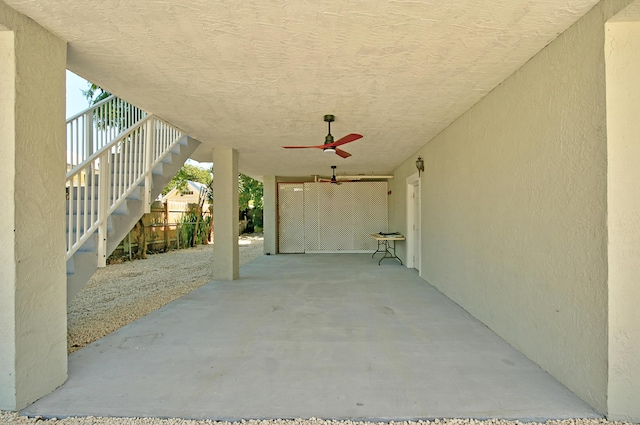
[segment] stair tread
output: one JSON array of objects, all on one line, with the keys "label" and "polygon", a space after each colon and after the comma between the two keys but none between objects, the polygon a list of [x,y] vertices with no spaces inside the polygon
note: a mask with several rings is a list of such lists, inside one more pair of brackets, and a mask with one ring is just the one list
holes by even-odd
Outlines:
[{"label": "stair tread", "polygon": [[[109,219],[107,245],[107,252],[112,252],[140,218],[143,212],[143,189],[139,186],[112,215]],[[196,140],[184,135],[165,156],[167,162],[161,161],[152,171],[152,198],[155,198],[179,170],[200,143]],[[67,261],[67,278],[69,301],[82,288],[97,269],[97,246],[94,239],[98,236],[94,235]],[[79,213],[83,214],[85,201],[83,197],[80,201],[82,209]],[[91,208],[92,201],[96,202],[95,198],[90,198],[86,204]],[[67,203],[67,219],[69,216],[69,203]],[[74,211],[73,217],[77,217],[78,211]],[[82,276],[77,275],[76,271],[80,271]],[[86,192],[83,186],[81,192]],[[87,186],[91,188],[96,186]]]}]

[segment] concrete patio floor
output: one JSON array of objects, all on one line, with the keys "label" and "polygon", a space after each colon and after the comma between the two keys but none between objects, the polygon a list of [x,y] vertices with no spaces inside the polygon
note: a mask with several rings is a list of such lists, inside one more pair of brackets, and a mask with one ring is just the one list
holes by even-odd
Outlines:
[{"label": "concrete patio floor", "polygon": [[309,254],[264,256],[242,267],[240,280],[229,282],[214,281],[69,356],[69,378],[64,385],[20,412],[29,416],[57,417],[78,416],[169,417],[200,419],[298,418],[365,419],[493,418],[531,420],[602,417],[574,394],[417,275],[394,260],[384,260],[381,265],[368,254]]}]

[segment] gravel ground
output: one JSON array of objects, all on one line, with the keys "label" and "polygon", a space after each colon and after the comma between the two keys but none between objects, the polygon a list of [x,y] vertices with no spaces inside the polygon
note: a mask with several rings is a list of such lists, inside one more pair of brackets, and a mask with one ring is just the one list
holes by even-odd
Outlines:
[{"label": "gravel ground", "polygon": [[[74,299],[68,309],[68,352],[72,353],[135,320],[183,296],[213,279],[211,266],[213,245],[202,245],[194,248],[172,251],[160,254],[148,255],[147,259],[110,265],[97,271],[86,286]],[[246,264],[263,254],[263,234],[241,235],[239,242],[240,265]]]},{"label": "gravel ground", "polygon": [[[203,285],[212,279],[211,261],[212,255],[212,245],[159,254],[149,255],[147,259],[111,265],[98,271],[69,307],[68,316],[68,348],[70,353],[153,311]],[[326,420],[314,418],[303,419],[251,420],[231,423],[221,421],[149,418],[73,417],[58,419],[29,418],[13,412],[0,411],[0,424],[29,425],[43,423],[66,425],[523,425],[518,421],[494,420],[443,419],[430,421],[368,422]],[[240,237],[240,265],[245,264],[263,254],[263,239],[261,234]],[[569,419],[543,422],[547,425],[632,425],[628,422],[611,422],[601,419]],[[532,422],[526,425],[539,424]]]},{"label": "gravel ground", "polygon": [[[251,420],[236,422],[225,422],[221,421],[147,418],[79,417],[71,417],[58,420],[54,419],[44,420],[40,418],[27,418],[13,413],[0,411],[0,424],[30,425],[45,421],[51,425],[58,424],[63,425],[523,425],[518,421],[494,420],[483,421],[463,419],[445,419],[429,421],[392,421],[387,423],[377,422],[361,422],[345,420],[324,420],[315,418],[303,419]],[[589,419],[572,419],[568,420],[557,420],[544,422],[548,425],[630,425],[630,423],[620,422],[609,422],[605,420]],[[537,425],[532,422],[526,425]]]}]

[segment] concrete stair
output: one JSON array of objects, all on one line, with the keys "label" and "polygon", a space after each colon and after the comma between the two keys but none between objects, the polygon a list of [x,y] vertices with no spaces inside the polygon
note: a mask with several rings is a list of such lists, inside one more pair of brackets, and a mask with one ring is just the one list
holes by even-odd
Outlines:
[{"label": "concrete stair", "polygon": [[[107,219],[107,256],[111,254],[122,240],[132,229],[144,213],[143,186],[139,186]],[[69,303],[86,284],[98,268],[98,235],[96,231],[67,262],[67,303]],[[177,173],[189,157],[201,142],[184,135],[176,145],[152,171],[152,199],[156,198],[162,190]],[[97,206],[97,199],[91,191],[87,194],[81,192],[80,196],[89,196],[86,208],[93,208]],[[76,232],[74,227],[66,231]]]}]

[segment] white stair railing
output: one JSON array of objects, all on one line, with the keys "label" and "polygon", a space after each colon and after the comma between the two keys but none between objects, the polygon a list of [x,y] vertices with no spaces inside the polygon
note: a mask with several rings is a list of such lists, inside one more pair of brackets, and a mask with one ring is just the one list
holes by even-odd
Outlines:
[{"label": "white stair railing", "polygon": [[81,163],[94,153],[98,151],[122,133],[128,130],[147,116],[147,112],[123,100],[111,95],[87,109],[67,119],[67,156],[68,170],[72,169]]},{"label": "white stair railing", "polygon": [[[107,218],[140,186],[144,186],[143,200],[147,212],[151,203],[151,183],[152,171],[183,137],[183,132],[177,128],[154,116],[142,111],[144,118],[136,120],[132,127],[117,132],[116,137],[86,157],[66,174],[67,198],[67,245],[66,258],[68,259],[98,230],[98,265],[103,268],[106,264]],[[85,152],[77,157],[85,156]],[[83,115],[88,118],[88,112]]]}]

